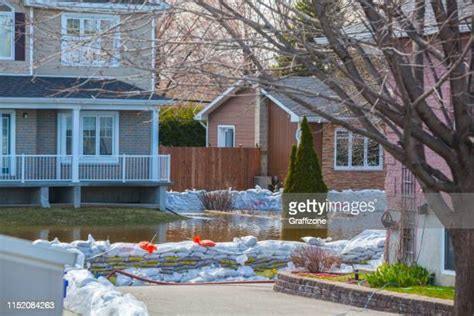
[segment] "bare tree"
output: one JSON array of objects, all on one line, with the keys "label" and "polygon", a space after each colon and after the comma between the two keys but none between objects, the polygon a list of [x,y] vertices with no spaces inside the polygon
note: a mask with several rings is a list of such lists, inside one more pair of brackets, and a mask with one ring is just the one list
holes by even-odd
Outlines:
[{"label": "bare tree", "polygon": [[[216,4],[198,0],[198,4],[207,11],[208,17],[221,24],[225,30],[231,22],[240,21],[252,29],[251,33],[259,35],[251,41],[233,35],[235,41],[250,58],[257,72],[255,78],[260,84],[286,91],[289,96],[322,117],[354,132],[370,138],[383,145],[386,151],[413,173],[420,184],[431,207],[441,222],[449,231],[452,237],[456,263],[456,287],[455,312],[458,316],[474,314],[474,173],[473,57],[474,52],[472,26],[472,3],[458,0],[415,0],[403,1],[349,0],[344,2],[345,23],[333,18],[330,0],[306,0],[306,10],[300,10],[294,1],[243,0],[247,6],[247,16],[242,15],[230,1],[221,0]],[[333,93],[319,96],[329,101],[342,103],[347,111],[357,120],[358,124],[340,119],[331,113],[306,102],[297,93],[311,94],[311,91],[293,90],[275,84],[267,58],[269,54],[288,57],[296,65],[304,67],[306,72],[322,80],[332,89]],[[321,60],[335,70],[330,73],[321,70]],[[447,166],[433,164],[429,157],[433,155]],[[268,54],[262,54],[262,47]]]}]

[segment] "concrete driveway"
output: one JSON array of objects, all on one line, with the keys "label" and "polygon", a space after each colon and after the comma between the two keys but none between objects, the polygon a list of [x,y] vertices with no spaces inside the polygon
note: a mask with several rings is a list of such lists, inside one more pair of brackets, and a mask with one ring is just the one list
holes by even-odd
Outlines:
[{"label": "concrete driveway", "polygon": [[147,305],[150,315],[341,315],[395,315],[334,303],[274,292],[271,284],[251,284],[247,285],[224,285],[158,286],[124,287],[118,288],[123,292],[132,294]]}]

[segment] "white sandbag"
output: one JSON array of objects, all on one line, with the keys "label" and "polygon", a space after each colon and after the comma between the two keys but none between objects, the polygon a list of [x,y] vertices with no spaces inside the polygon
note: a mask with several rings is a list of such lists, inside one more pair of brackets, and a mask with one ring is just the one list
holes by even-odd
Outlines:
[{"label": "white sandbag", "polygon": [[115,289],[111,283],[103,278],[98,280],[93,277],[92,273],[86,270],[71,270],[66,273],[65,278],[68,282],[67,294],[64,300],[64,307],[68,310],[86,316],[115,315],[122,316],[147,316],[148,312],[145,304],[137,300],[131,295],[125,295]]}]

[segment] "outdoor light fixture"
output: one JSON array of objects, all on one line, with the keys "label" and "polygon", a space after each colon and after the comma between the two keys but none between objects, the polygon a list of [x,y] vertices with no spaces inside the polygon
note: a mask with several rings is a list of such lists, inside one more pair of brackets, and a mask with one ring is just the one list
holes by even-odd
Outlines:
[{"label": "outdoor light fixture", "polygon": [[27,112],[23,112],[22,115],[23,118],[26,119],[27,119],[29,114]]}]

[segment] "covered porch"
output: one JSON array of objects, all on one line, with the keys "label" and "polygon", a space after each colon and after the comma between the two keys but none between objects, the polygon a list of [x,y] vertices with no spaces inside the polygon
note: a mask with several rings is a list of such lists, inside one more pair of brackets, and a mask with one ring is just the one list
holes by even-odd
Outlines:
[{"label": "covered porch", "polygon": [[[161,105],[170,104],[172,100],[154,95],[145,95],[134,87],[119,81],[107,81],[61,78],[37,78],[35,82],[23,78],[19,83],[25,86],[0,92],[0,178],[0,205],[33,204],[48,207],[50,203],[71,204],[76,207],[89,203],[105,204],[122,203],[143,203],[164,207],[162,196],[170,182],[170,155],[159,155],[159,110]],[[50,97],[59,85],[67,83],[72,86],[82,84],[82,90],[74,90]],[[39,90],[38,83],[46,87]]]}]

